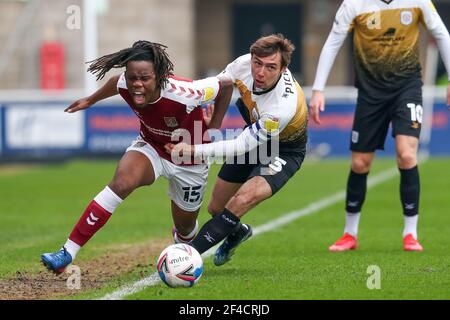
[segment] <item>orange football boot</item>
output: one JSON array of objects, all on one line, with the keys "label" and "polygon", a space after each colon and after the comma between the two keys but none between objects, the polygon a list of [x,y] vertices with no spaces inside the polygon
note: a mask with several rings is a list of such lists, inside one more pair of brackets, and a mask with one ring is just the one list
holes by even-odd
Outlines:
[{"label": "orange football boot", "polygon": [[357,238],[348,233],[346,233],[332,245],[329,248],[329,250],[334,252],[352,250],[356,249],[358,245],[357,242]]},{"label": "orange football boot", "polygon": [[404,250],[407,251],[423,251],[423,248],[418,241],[414,238],[412,234],[410,233],[405,236],[403,240],[404,246]]}]

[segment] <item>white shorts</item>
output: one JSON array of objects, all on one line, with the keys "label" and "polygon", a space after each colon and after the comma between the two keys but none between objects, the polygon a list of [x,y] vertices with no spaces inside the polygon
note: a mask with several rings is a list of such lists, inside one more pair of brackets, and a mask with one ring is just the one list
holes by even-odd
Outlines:
[{"label": "white shorts", "polygon": [[146,142],[139,136],[125,151],[137,151],[143,153],[151,162],[154,170],[155,178],[155,182],[161,175],[169,180],[169,186],[168,195],[180,209],[187,211],[195,211],[199,209],[202,203],[207,183],[208,172],[209,168],[207,164],[194,165],[190,166],[182,166],[176,165],[162,158],[152,146]]}]

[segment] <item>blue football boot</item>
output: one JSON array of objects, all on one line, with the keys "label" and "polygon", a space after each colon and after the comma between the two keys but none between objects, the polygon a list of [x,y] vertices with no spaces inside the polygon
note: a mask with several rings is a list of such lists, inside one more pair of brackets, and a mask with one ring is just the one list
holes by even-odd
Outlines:
[{"label": "blue football boot", "polygon": [[46,253],[41,256],[41,260],[44,265],[47,269],[52,271],[56,273],[57,274],[63,273],[65,269],[72,261],[72,257],[68,251],[67,251],[64,246],[61,250],[54,253]]},{"label": "blue football boot", "polygon": [[229,261],[234,253],[238,245],[239,245],[246,240],[252,236],[252,230],[249,224],[242,224],[240,228],[235,232],[231,234],[227,237],[216,251],[214,258],[214,265],[218,266],[222,265]]}]

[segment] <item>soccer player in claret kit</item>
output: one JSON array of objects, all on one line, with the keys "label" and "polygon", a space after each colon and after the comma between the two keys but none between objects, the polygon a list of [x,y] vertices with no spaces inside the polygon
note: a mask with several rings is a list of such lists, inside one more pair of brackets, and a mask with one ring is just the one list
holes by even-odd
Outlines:
[{"label": "soccer player in claret kit", "polygon": [[[120,94],[140,120],[140,135],[129,147],[121,159],[112,180],[89,204],[70,234],[62,249],[54,253],[42,254],[41,260],[47,268],[58,273],[63,272],[64,268],[73,261],[80,248],[105,224],[122,201],[136,188],[153,184],[161,175],[169,180],[169,190],[174,226],[172,231],[175,242],[188,242],[194,238],[198,228],[197,218],[204,194],[208,172],[208,163],[179,165],[172,163],[171,158],[164,150],[164,145],[172,140],[172,135],[180,130],[203,142],[207,128],[219,128],[231,98],[232,82],[214,77],[196,81],[173,77],[173,65],[162,45],[146,41],[138,41],[131,47],[102,57],[92,62],[88,70],[97,76],[97,80],[102,79],[110,69],[125,67],[125,72],[120,75],[114,76],[102,87],[90,96],[76,101],[64,111],[71,113],[86,109],[103,99]],[[205,118],[202,109],[195,107],[216,100],[213,115]]]},{"label": "soccer player in claret kit", "polygon": [[[239,97],[237,105],[248,127],[235,139],[214,142],[210,144],[188,145],[184,143],[167,145],[167,149],[175,158],[184,155],[194,155],[198,158],[213,156],[229,158],[220,171],[213,190],[213,194],[207,209],[214,217],[205,224],[190,244],[201,253],[225,239],[215,253],[214,262],[218,267],[229,261],[237,246],[252,235],[252,230],[249,225],[240,222],[240,218],[264,200],[276,194],[300,168],[305,156],[307,133],[308,111],[303,91],[288,69],[294,47],[292,43],[281,34],[260,37],[250,48],[250,53],[238,58],[227,66],[221,76],[231,79]],[[261,158],[260,148],[268,148],[261,155],[267,154],[267,159]],[[245,155],[244,164],[234,157]],[[278,147],[277,153],[272,146]]]},{"label": "soccer player in claret kit", "polygon": [[[310,106],[312,119],[320,124],[319,112],[324,110],[325,101],[323,91],[334,60],[348,33],[353,31],[354,51],[358,96],[351,138],[350,148],[352,152],[351,168],[347,185],[346,208],[346,219],[344,235],[329,247],[329,251],[345,251],[357,248],[357,235],[360,213],[366,196],[367,178],[377,149],[383,149],[390,122],[396,147],[397,163],[400,173],[400,195],[404,218],[403,247],[405,251],[422,251],[424,247],[418,242],[417,227],[419,208],[420,185],[417,161],[417,155],[423,112],[428,112],[422,108],[422,91],[421,68],[419,58],[419,25],[423,24],[436,41],[448,73],[450,75],[450,36],[431,0],[345,0],[338,11],[330,34],[322,50],[317,70]],[[450,104],[450,84],[448,88],[447,104]]]}]

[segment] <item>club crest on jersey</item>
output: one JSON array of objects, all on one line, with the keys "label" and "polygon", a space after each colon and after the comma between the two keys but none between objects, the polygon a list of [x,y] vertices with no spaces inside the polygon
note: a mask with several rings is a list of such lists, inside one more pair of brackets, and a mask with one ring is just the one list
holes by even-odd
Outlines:
[{"label": "club crest on jersey", "polygon": [[401,23],[404,25],[410,25],[412,23],[413,19],[413,13],[410,11],[402,11],[401,14]]},{"label": "club crest on jersey", "polygon": [[267,132],[271,133],[279,129],[279,119],[275,117],[270,117],[272,118],[267,118],[265,121],[265,127],[267,131]]},{"label": "club crest on jersey", "polygon": [[178,126],[178,123],[175,117],[164,117],[164,121],[167,127],[173,128]]}]

